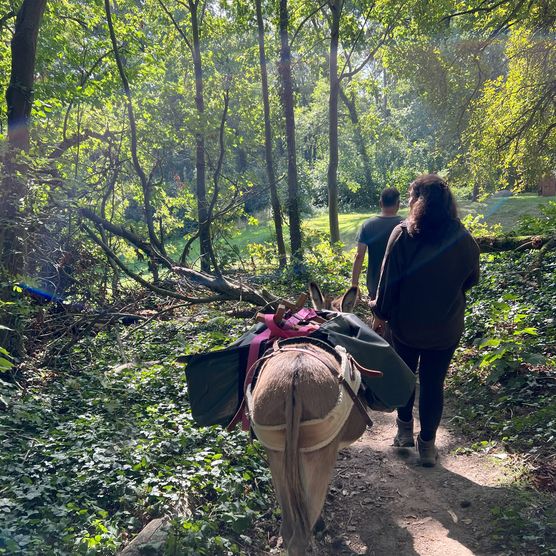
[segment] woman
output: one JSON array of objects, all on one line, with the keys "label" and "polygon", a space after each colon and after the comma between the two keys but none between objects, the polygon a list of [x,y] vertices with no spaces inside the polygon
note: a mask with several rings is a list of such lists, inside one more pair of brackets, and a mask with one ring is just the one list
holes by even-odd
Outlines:
[{"label": "woman", "polygon": [[[419,412],[421,428],[417,443],[421,463],[425,466],[434,466],[439,455],[435,447],[435,438],[443,410],[443,387],[448,368],[463,331],[466,291],[479,281],[479,247],[458,218],[455,200],[445,181],[435,173],[419,176],[410,186],[409,217],[392,231],[386,250],[376,299],[372,304],[375,320],[373,327],[380,332],[387,320],[392,330],[395,349],[415,374],[419,368],[420,385]],[[400,447],[414,446],[413,429],[413,396],[406,406],[398,409],[398,432],[393,445]]]}]

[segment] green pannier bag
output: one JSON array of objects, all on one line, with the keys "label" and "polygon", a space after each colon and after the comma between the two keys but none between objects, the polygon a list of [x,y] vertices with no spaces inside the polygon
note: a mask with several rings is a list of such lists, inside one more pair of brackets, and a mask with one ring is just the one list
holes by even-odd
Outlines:
[{"label": "green pannier bag", "polygon": [[384,375],[380,378],[372,378],[362,375],[362,380],[366,388],[365,396],[367,403],[371,409],[379,411],[392,411],[397,408],[405,406],[415,389],[416,378],[414,374],[395,351],[391,345],[355,315],[350,313],[340,313],[322,325],[319,330],[315,331],[311,336],[324,340],[333,346],[342,345],[346,350],[358,363],[367,368],[382,371]]},{"label": "green pannier bag", "polygon": [[[343,346],[359,364],[367,368],[382,371],[384,375],[380,378],[361,377],[366,388],[365,395],[369,408],[380,411],[391,411],[406,404],[415,389],[415,376],[393,349],[385,340],[373,331],[358,317],[349,313],[338,313],[309,335],[335,346]],[[216,424],[226,426],[234,416],[243,399],[243,389],[250,344],[255,337],[266,329],[265,324],[257,324],[233,343],[225,349],[181,358],[187,362],[186,372],[188,392],[192,414],[196,423],[201,426]],[[259,351],[259,356],[263,355],[268,346],[268,342],[262,342]]]}]

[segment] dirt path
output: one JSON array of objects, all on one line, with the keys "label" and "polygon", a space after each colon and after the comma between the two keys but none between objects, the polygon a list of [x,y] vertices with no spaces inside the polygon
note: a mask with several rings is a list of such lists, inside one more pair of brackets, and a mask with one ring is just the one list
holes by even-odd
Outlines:
[{"label": "dirt path", "polygon": [[418,465],[414,449],[396,449],[391,446],[395,430],[395,414],[373,413],[374,427],[352,446],[340,452],[324,513],[327,529],[318,536],[312,553],[324,556],[350,555],[399,556],[422,555],[427,556],[503,555],[508,553],[492,543],[491,507],[503,507],[510,494],[504,486],[510,479],[506,474],[503,466],[495,464],[490,457],[475,454],[457,455],[452,452],[462,443],[445,426],[441,427],[437,440],[441,458],[435,468],[424,468]]},{"label": "dirt path", "polygon": [[490,508],[503,506],[509,494],[503,485],[508,482],[503,466],[494,464],[489,457],[477,455],[454,455],[453,450],[462,443],[444,426],[440,428],[437,440],[440,456],[439,464],[433,469],[420,466],[414,449],[398,449],[391,446],[395,431],[395,414],[373,413],[374,427],[353,445],[340,453],[325,508],[326,531],[317,541],[315,550],[318,555],[361,554],[380,556],[402,555],[453,556],[505,554],[490,541],[492,525]]}]

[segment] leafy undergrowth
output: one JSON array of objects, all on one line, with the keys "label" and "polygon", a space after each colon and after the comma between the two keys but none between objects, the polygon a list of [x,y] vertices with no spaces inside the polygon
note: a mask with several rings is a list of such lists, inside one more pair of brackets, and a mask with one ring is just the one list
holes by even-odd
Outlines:
[{"label": "leafy undergrowth", "polygon": [[455,359],[447,390],[457,409],[453,420],[472,442],[465,450],[497,452],[499,457],[516,453],[519,462],[525,463],[523,482],[515,485],[515,502],[502,508],[493,508],[493,519],[499,531],[500,540],[510,549],[517,550],[525,542],[536,544],[539,554],[556,554],[556,504],[554,498],[556,491],[556,253],[547,253],[540,263],[539,253],[483,255],[482,278],[480,285],[472,290],[466,318],[466,333]]},{"label": "leafy undergrowth", "polygon": [[451,393],[461,402],[459,419],[466,432],[483,439],[502,443],[507,451],[527,453],[531,460],[553,457],[556,444],[556,313],[556,255],[547,253],[540,268],[535,268],[537,253],[507,254],[485,257],[481,284],[472,291],[468,311],[465,336],[457,357],[449,384]]},{"label": "leafy undergrowth", "polygon": [[68,358],[57,366],[66,370],[28,369],[23,394],[12,392],[7,411],[0,416],[0,554],[113,554],[154,516],[179,514],[174,521],[179,554],[228,554],[242,552],[261,531],[252,525],[274,519],[270,498],[270,477],[260,449],[241,432],[227,433],[219,428],[194,428],[188,406],[183,367],[172,363],[175,354],[219,347],[243,331],[243,326],[205,311],[204,315],[190,315],[184,320],[169,321],[144,327],[121,346],[131,363],[116,365],[123,358],[114,336],[106,332],[80,342]]},{"label": "leafy undergrowth", "polygon": [[553,556],[556,552],[556,506],[553,498],[545,494],[540,494],[536,491],[516,484],[513,488],[513,496],[507,500],[504,506],[495,506],[491,508],[491,518],[494,526],[493,539],[497,542],[501,554],[533,554],[541,556]]},{"label": "leafy undergrowth", "polygon": [[[194,428],[190,415],[183,368],[174,362],[176,355],[224,347],[251,324],[222,316],[223,308],[194,308],[163,322],[151,322],[131,334],[107,330],[79,342],[53,367],[43,368],[28,362],[18,385],[0,384],[3,398],[0,419],[0,554],[114,554],[154,516],[174,515],[171,536],[164,550],[169,554],[254,554],[268,543],[268,532],[278,530],[277,508],[262,451],[240,432],[228,433],[219,428]],[[466,330],[449,382],[449,394],[458,407],[454,420],[471,439],[471,450],[501,449],[526,456],[531,479],[540,489],[554,490],[556,430],[556,332],[554,324],[556,301],[556,255],[547,253],[539,267],[537,253],[484,255],[482,283],[471,291]],[[539,553],[550,554],[554,521],[549,498],[517,485],[515,504],[493,509],[493,518],[505,545],[518,551],[520,540],[508,534],[511,529],[542,549]],[[316,234],[307,266],[309,274],[330,271],[326,289],[338,293],[349,278],[350,260],[331,251]],[[306,277],[288,273],[280,280],[272,279],[271,289],[295,295],[302,289]]]}]

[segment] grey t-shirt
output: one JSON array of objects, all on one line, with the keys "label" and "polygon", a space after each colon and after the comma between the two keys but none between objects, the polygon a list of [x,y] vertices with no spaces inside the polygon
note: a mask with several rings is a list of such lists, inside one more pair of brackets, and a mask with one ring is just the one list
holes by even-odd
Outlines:
[{"label": "grey t-shirt", "polygon": [[403,219],[399,216],[382,216],[380,215],[366,220],[361,227],[357,238],[357,242],[367,245],[368,249],[368,258],[367,283],[370,296],[373,300],[376,296],[382,263],[388,240],[392,231]]}]

